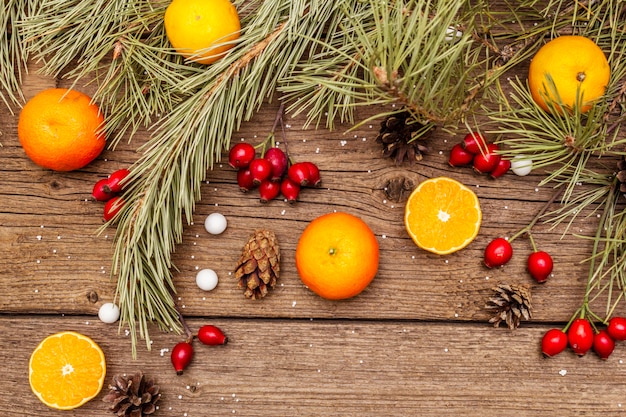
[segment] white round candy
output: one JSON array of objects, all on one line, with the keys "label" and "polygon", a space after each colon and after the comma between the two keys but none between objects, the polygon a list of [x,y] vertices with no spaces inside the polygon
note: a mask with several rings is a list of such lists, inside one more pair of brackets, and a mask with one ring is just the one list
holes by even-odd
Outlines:
[{"label": "white round candy", "polygon": [[205,228],[208,233],[216,235],[224,232],[227,226],[227,222],[226,217],[219,213],[213,213],[206,217],[205,224]]},{"label": "white round candy", "polygon": [[113,303],[104,303],[100,308],[98,314],[99,319],[103,322],[108,324],[115,323],[119,319],[120,315],[120,311],[118,306]]},{"label": "white round candy", "polygon": [[514,157],[511,161],[511,169],[516,175],[520,176],[524,176],[528,175],[532,171],[533,161],[529,156],[525,155],[519,155]]},{"label": "white round candy", "polygon": [[218,277],[215,271],[211,269],[203,269],[198,272],[196,276],[196,283],[200,289],[206,291],[210,291],[217,287],[218,281]]}]

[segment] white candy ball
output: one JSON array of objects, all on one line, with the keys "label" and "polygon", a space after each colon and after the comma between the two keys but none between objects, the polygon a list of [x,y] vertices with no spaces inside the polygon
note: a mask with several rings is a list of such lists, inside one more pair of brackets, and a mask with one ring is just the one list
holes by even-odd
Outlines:
[{"label": "white candy ball", "polygon": [[528,155],[519,155],[514,157],[511,161],[511,169],[516,175],[521,176],[525,176],[529,174],[532,170],[533,162]]},{"label": "white candy ball", "polygon": [[100,308],[98,312],[98,317],[102,322],[110,324],[115,323],[119,319],[120,315],[120,311],[118,306],[113,303],[104,303]]},{"label": "white candy ball", "polygon": [[223,233],[227,227],[227,221],[224,215],[217,213],[213,213],[206,217],[205,224],[205,228],[208,233],[216,235]]},{"label": "white candy ball", "polygon": [[210,291],[217,287],[218,281],[218,277],[215,271],[211,269],[203,269],[198,272],[196,276],[196,283],[200,289],[206,291]]}]

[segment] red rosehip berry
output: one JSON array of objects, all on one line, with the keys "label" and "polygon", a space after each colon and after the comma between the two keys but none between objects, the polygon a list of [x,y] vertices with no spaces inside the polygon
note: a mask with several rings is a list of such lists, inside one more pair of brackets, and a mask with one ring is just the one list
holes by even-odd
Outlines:
[{"label": "red rosehip berry", "polygon": [[230,149],[229,154],[229,165],[234,168],[238,169],[247,167],[255,157],[256,151],[252,145],[248,143],[237,143]]},{"label": "red rosehip berry", "polygon": [[288,170],[288,177],[293,181],[297,183],[301,186],[307,186],[309,183],[311,172],[308,167],[305,163],[299,162],[301,163],[296,163],[290,166]]},{"label": "red rosehip berry", "polygon": [[552,357],[560,353],[565,350],[568,344],[568,337],[566,333],[559,329],[549,329],[544,335],[541,342],[542,352],[545,357]]},{"label": "red rosehip berry", "polygon": [[95,200],[104,202],[108,201],[116,195],[116,193],[112,191],[109,186],[108,179],[102,179],[97,181],[94,186],[92,191],[92,195]]},{"label": "red rosehip berry", "polygon": [[287,202],[292,203],[296,202],[300,191],[300,185],[289,178],[289,177],[285,177],[281,183],[281,192],[287,201]]},{"label": "red rosehip berry", "polygon": [[547,252],[541,251],[537,251],[532,253],[528,256],[527,263],[527,268],[530,274],[538,283],[542,283],[546,281],[552,272],[553,268],[553,261],[551,256]]},{"label": "red rosehip berry", "polygon": [[567,333],[568,337],[568,342],[575,354],[582,356],[586,354],[591,348],[593,346],[594,334],[592,327],[588,320],[579,317],[578,319],[574,320],[570,326]]},{"label": "red rosehip berry", "polygon": [[610,319],[607,327],[607,331],[611,338],[617,341],[622,341],[626,340],[626,318],[618,316],[615,316]]},{"label": "red rosehip berry", "polygon": [[252,174],[249,168],[240,168],[237,173],[237,182],[239,187],[242,192],[246,192],[252,190],[255,186],[253,179]]},{"label": "red rosehip berry", "polygon": [[499,162],[501,158],[501,156],[495,152],[500,148],[495,144],[488,144],[486,149],[484,153],[479,153],[474,156],[473,163],[473,169],[479,173],[489,173],[495,169]]},{"label": "red rosehip berry", "polygon": [[270,180],[275,181],[280,181],[282,177],[285,173],[287,169],[288,165],[288,159],[285,153],[281,149],[276,147],[272,147],[265,152],[264,158],[270,162],[272,169],[271,173]]},{"label": "red rosehip berry", "polygon": [[217,326],[211,325],[206,325],[199,328],[197,336],[202,344],[215,346],[216,345],[223,345],[227,344],[228,340],[227,336]]},{"label": "red rosehip berry", "polygon": [[501,158],[498,164],[497,165],[489,174],[491,178],[496,179],[504,175],[508,172],[511,167],[511,161],[507,159]]},{"label": "red rosehip berry", "polygon": [[263,203],[267,203],[268,201],[272,200],[277,197],[280,193],[281,189],[281,183],[267,179],[260,183],[259,188],[260,201]]},{"label": "red rosehip berry", "polygon": [[124,200],[119,196],[115,196],[106,202],[103,213],[104,220],[108,222],[113,219],[122,208],[124,204]]},{"label": "red rosehip berry", "polygon": [[112,192],[116,193],[120,193],[123,189],[126,184],[122,181],[131,174],[128,169],[120,169],[115,171],[109,176],[108,181],[108,185]]},{"label": "red rosehip berry", "polygon": [[316,164],[307,161],[302,163],[308,168],[309,172],[308,184],[307,185],[312,187],[316,187],[320,186],[321,182],[321,175],[319,169]]},{"label": "red rosehip berry", "polygon": [[185,342],[180,342],[173,347],[171,354],[171,362],[175,370],[177,375],[182,375],[184,370],[189,364],[193,357],[194,351],[191,343]]},{"label": "red rosehip berry", "polygon": [[250,162],[249,166],[254,184],[258,185],[265,180],[268,180],[272,174],[272,165],[268,160],[260,158],[256,158]]},{"label": "red rosehip berry", "polygon": [[451,148],[449,159],[448,162],[450,166],[455,167],[465,166],[470,164],[473,161],[474,155],[463,148],[462,144],[457,144]]},{"label": "red rosehip berry", "polygon": [[502,238],[496,238],[489,243],[485,249],[484,254],[484,261],[485,265],[489,268],[499,267],[509,262],[512,257],[513,251],[511,244],[506,239]]},{"label": "red rosehip berry", "polygon": [[461,143],[462,148],[467,152],[476,155],[486,151],[486,141],[484,137],[481,133],[476,132],[472,132],[467,134],[464,138]]},{"label": "red rosehip berry", "polygon": [[601,330],[594,335],[593,342],[593,349],[596,354],[603,360],[607,360],[612,353],[615,347],[615,342],[605,330]]}]

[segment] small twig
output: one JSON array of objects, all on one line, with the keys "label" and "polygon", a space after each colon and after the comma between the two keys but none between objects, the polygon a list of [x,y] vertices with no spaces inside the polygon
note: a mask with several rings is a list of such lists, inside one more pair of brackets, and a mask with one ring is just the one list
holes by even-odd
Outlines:
[{"label": "small twig", "polygon": [[545,204],[542,208],[535,216],[529,224],[520,230],[507,241],[511,242],[518,237],[525,233],[529,234],[531,230],[539,219],[544,215],[547,210],[556,200],[559,196],[563,193],[564,187],[559,187],[553,194],[549,200]]},{"label": "small twig", "polygon": [[[185,333],[187,337],[186,341],[187,343],[191,343],[193,339],[193,334],[184,317],[180,308],[176,302],[174,300],[174,306],[178,316],[179,321],[183,327],[185,331]],[[175,297],[173,293],[171,293],[173,301]]]}]

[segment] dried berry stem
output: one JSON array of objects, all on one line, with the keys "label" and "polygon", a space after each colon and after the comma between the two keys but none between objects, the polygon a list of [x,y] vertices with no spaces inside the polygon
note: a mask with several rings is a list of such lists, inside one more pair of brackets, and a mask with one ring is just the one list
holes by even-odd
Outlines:
[{"label": "dried berry stem", "polygon": [[[180,308],[178,304],[174,300],[174,306],[178,316],[179,321],[183,327],[186,336],[186,340],[185,340],[187,343],[191,343],[193,339],[193,334],[184,317]],[[172,299],[174,299],[174,294],[172,294]]]},{"label": "dried berry stem", "polygon": [[542,208],[535,216],[528,225],[521,229],[510,238],[509,237],[509,242],[511,242],[518,237],[526,233],[531,239],[533,245],[533,249],[536,250],[532,236],[530,236],[530,232],[536,223],[544,214],[547,210],[556,200],[562,193],[565,188],[561,186],[555,191],[551,197]]}]

